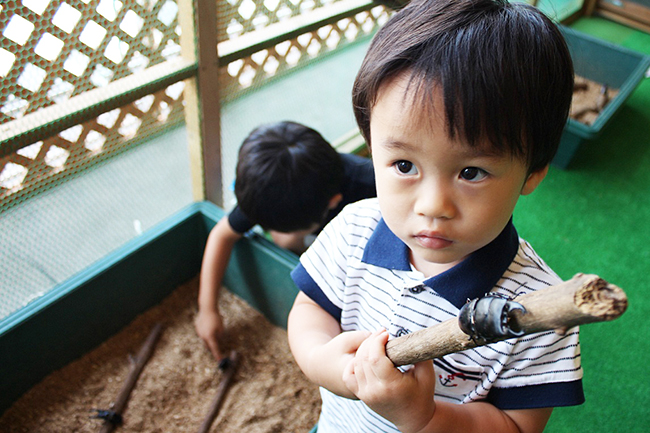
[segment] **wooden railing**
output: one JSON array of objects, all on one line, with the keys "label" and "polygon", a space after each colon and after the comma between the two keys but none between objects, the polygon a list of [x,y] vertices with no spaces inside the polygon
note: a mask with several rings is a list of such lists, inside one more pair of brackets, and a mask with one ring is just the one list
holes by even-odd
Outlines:
[{"label": "wooden railing", "polygon": [[[221,192],[218,121],[216,139],[214,131],[206,131],[203,117],[218,118],[220,101],[230,99],[290,70],[371,33],[388,18],[387,10],[369,0],[215,0],[67,0],[63,2],[32,1],[0,3],[0,141],[0,212],[8,209],[39,192],[52,187],[92,166],[182,122],[186,122],[197,142],[194,146],[196,199],[208,198],[219,204]],[[212,179],[206,179],[205,173],[211,173]]]}]

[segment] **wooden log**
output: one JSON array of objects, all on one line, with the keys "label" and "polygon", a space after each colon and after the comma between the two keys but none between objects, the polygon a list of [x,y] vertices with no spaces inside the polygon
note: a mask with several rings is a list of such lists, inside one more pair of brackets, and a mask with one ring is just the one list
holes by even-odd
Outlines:
[{"label": "wooden log", "polygon": [[226,359],[228,360],[223,370],[224,371],[224,375],[219,384],[214,398],[206,416],[198,431],[200,433],[207,433],[217,415],[222,404],[228,388],[234,376],[235,371],[237,367],[239,359],[238,355],[236,351],[231,351],[230,356]]},{"label": "wooden log", "polygon": [[[128,401],[130,394],[134,388],[137,381],[145,365],[151,356],[162,331],[162,324],[158,323],[153,328],[149,335],[143,344],[136,357],[131,359],[131,368],[127,377],[115,401],[111,407],[111,412],[120,416],[124,410]],[[113,431],[116,426],[116,423],[105,420],[99,433],[109,433]]]},{"label": "wooden log", "polygon": [[[515,309],[509,318],[508,324],[512,330],[523,331],[523,335],[552,330],[563,332],[575,326],[598,322],[614,320],[624,313],[627,307],[627,297],[623,290],[594,275],[578,274],[571,279],[557,285],[523,295],[514,300],[526,308],[525,314]],[[476,347],[477,343],[461,330],[457,319],[451,319],[439,324],[389,341],[386,347],[387,355],[396,366],[405,365],[442,357],[442,356]],[[509,337],[499,339],[504,340]]]}]

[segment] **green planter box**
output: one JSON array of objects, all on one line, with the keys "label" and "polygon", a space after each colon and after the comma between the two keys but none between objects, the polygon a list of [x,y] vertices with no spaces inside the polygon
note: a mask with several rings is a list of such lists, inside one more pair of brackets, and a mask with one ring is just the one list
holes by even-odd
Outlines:
[{"label": "green planter box", "polygon": [[612,119],[643,78],[646,71],[650,66],[650,57],[640,53],[621,47],[568,28],[562,28],[573,59],[576,74],[583,77],[619,90],[617,96],[610,101],[592,125],[587,125],[569,118],[563,133],[558,153],[553,161],[554,165],[560,168],[567,168],[580,145],[586,140],[592,140],[598,137],[604,128]]},{"label": "green planter box", "polygon": [[[209,231],[225,213],[210,202],[192,204],[69,280],[56,287],[40,298],[0,321],[0,414],[10,407],[19,397],[49,374],[87,353],[118,332],[138,315],[159,303],[180,285],[199,274],[204,247]],[[298,257],[279,248],[260,236],[254,235],[240,240],[234,250],[223,282],[229,289],[263,314],[275,325],[285,327],[288,313],[298,292],[289,275],[297,263]]]}]

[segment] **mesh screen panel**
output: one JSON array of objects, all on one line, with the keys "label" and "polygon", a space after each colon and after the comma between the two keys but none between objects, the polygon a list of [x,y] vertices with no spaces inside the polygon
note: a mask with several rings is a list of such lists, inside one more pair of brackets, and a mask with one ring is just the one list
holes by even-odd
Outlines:
[{"label": "mesh screen panel", "polygon": [[[245,58],[230,63],[223,68],[221,76],[222,100],[222,169],[224,206],[227,210],[235,204],[232,188],[239,146],[248,133],[259,124],[288,120],[300,122],[317,130],[331,143],[355,127],[351,104],[351,91],[354,78],[363,58],[370,37],[389,17],[389,11],[379,5],[367,10],[344,18],[257,52]],[[342,1],[284,0],[243,0],[219,3],[218,26],[221,41],[236,38],[242,32],[250,32],[291,18]],[[268,13],[268,19],[259,17]]]},{"label": "mesh screen panel", "polygon": [[178,55],[180,51],[177,23],[177,4],[171,1],[101,0],[97,1],[83,0],[51,1],[43,0],[5,1],[0,16],[0,28],[2,32],[0,43],[1,52],[4,59],[2,83],[3,99],[0,111],[0,124],[15,118],[27,114],[129,75]]},{"label": "mesh screen panel", "polygon": [[192,198],[184,128],[176,128],[153,140],[147,141],[115,158],[108,159],[61,184],[17,205],[0,215],[0,317],[4,317],[42,295],[55,286],[76,274],[191,202]]},{"label": "mesh screen panel", "polygon": [[[387,20],[388,12],[382,7],[377,7],[358,13],[280,43],[228,64],[221,83],[224,99],[228,100],[239,96],[241,91],[258,86],[266,82],[272,77],[278,77],[290,69],[317,61],[325,54],[340,48],[351,42],[365,37],[375,31],[379,25]],[[345,3],[341,0],[318,1],[310,0],[241,0],[230,2],[219,2],[218,15],[218,32],[220,41],[235,39],[245,33],[255,31],[270,25],[285,22],[302,13],[304,14],[334,3]]]},{"label": "mesh screen panel", "polygon": [[[38,141],[20,141],[12,152],[3,143],[0,165],[0,317],[6,316],[72,276],[191,201],[188,158],[178,160],[179,148],[186,153],[184,135],[176,132],[184,121],[182,95],[184,82],[180,81],[117,108],[102,112],[79,124],[58,131]],[[38,124],[45,121],[40,114],[68,103],[83,106],[89,92],[111,86],[121,80],[178,57],[180,53],[177,3],[167,0],[97,0],[25,0],[3,2],[0,6],[0,115],[1,141],[15,124]],[[174,192],[170,201],[160,194],[165,186]],[[176,179],[171,189],[163,179]],[[116,94],[130,89],[110,88]],[[166,166],[172,175],[163,171]]]},{"label": "mesh screen panel", "polygon": [[[118,107],[94,114],[78,124],[54,131],[46,137],[0,149],[0,319],[5,318],[193,201],[183,107],[183,89],[194,82],[178,81]],[[22,122],[39,123],[41,113],[72,102],[83,106],[84,98],[97,89],[109,89],[117,95],[132,89],[120,87],[125,78],[145,75],[155,67],[163,67],[181,56],[178,3],[171,0],[27,0],[0,2],[0,128]],[[376,5],[269,46],[221,67],[219,80],[222,103],[222,170],[225,208],[233,205],[231,187],[239,144],[252,128],[262,123],[284,120],[299,121],[318,130],[331,142],[354,127],[349,91],[371,34],[388,18],[388,11]],[[242,36],[285,25],[300,17],[350,0],[217,0],[216,24],[220,41],[236,41]],[[5,140],[4,129],[0,129],[0,143]]]}]

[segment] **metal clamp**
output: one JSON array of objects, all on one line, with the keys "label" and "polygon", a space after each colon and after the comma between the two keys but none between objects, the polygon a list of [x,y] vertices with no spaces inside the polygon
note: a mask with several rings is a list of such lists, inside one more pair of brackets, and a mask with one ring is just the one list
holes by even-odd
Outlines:
[{"label": "metal clamp", "polygon": [[523,315],[527,312],[524,306],[508,298],[498,294],[489,294],[484,297],[475,299],[470,301],[462,307],[459,313],[458,318],[459,325],[462,331],[468,335],[475,344],[480,345],[520,336],[524,334],[524,330],[513,329],[511,319],[513,311],[520,311]]}]

